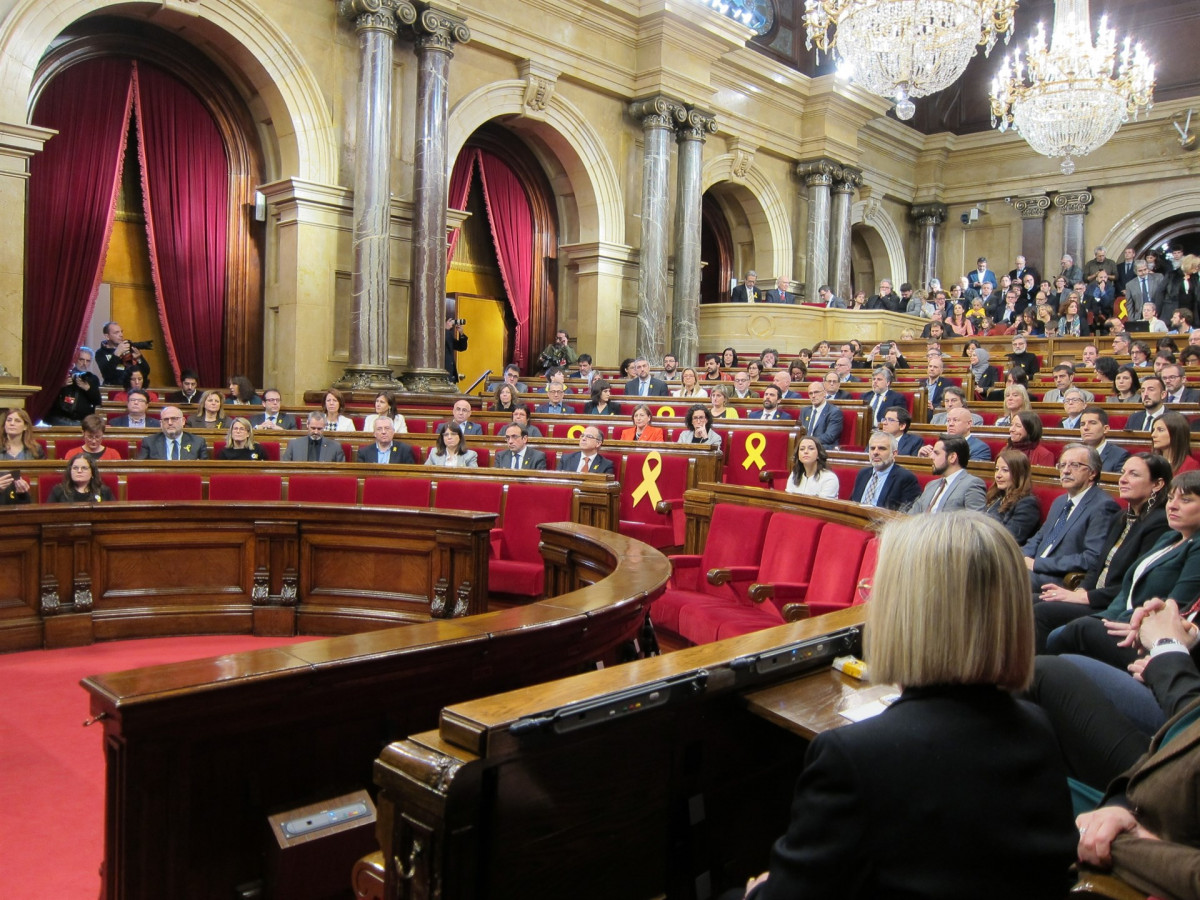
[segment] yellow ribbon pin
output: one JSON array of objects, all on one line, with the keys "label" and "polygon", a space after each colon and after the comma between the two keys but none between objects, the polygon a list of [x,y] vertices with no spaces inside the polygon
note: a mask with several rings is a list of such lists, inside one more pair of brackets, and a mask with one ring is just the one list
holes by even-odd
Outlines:
[{"label": "yellow ribbon pin", "polygon": [[656,413],[659,418],[669,418],[676,416],[673,407],[667,406],[661,406]]},{"label": "yellow ribbon pin", "polygon": [[574,440],[577,440],[584,430],[584,426],[580,425],[572,425],[567,432],[567,437]]},{"label": "yellow ribbon pin", "polygon": [[662,459],[660,451],[652,451],[645,456],[642,467],[642,482],[634,491],[631,498],[634,506],[637,506],[644,497],[649,496],[651,502],[655,507],[663,499],[656,483],[662,468]]},{"label": "yellow ribbon pin", "polygon": [[743,468],[748,470],[753,463],[761,470],[765,467],[765,460],[762,455],[762,451],[765,447],[767,442],[764,434],[760,432],[754,432],[747,436],[745,444],[746,458],[742,461]]}]

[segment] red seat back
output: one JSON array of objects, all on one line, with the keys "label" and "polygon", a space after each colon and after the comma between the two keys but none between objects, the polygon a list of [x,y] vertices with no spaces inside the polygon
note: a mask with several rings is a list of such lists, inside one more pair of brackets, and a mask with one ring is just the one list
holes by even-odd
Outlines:
[{"label": "red seat back", "polygon": [[760,485],[759,475],[763,469],[780,470],[790,469],[788,450],[790,431],[778,428],[764,428],[760,430],[740,427],[721,429],[722,440],[727,454],[727,463],[724,469],[723,479],[727,484]]},{"label": "red seat back", "polygon": [[1040,510],[1040,520],[1044,522],[1053,501],[1065,491],[1062,488],[1036,484],[1032,486],[1032,492],[1038,502]]},{"label": "red seat back", "polygon": [[201,475],[196,473],[150,472],[135,472],[128,475],[126,483],[126,499],[130,501],[189,501],[202,499],[203,483]]},{"label": "red seat back", "polygon": [[822,520],[792,513],[778,512],[771,516],[762,548],[758,581],[762,583],[807,583],[811,574],[820,535],[825,524]]},{"label": "red seat back", "polygon": [[623,521],[633,521],[651,523],[662,523],[665,517],[655,511],[654,490],[642,490],[652,485],[662,500],[681,499],[686,488],[689,461],[687,457],[670,455],[664,456],[656,452],[642,453],[631,453],[623,455],[619,475],[621,488],[619,518]]},{"label": "red seat back", "polygon": [[835,605],[839,608],[851,605],[855,598],[860,567],[867,543],[873,536],[867,532],[836,523],[826,523],[820,534],[807,599]]},{"label": "red seat back", "polygon": [[762,549],[771,514],[770,510],[719,503],[715,506],[701,558],[701,575],[714,568],[757,565],[762,555]]},{"label": "red seat back", "polygon": [[848,500],[852,497],[855,483],[859,469],[850,466],[834,465],[829,467],[839,479],[839,499]]},{"label": "red seat back", "polygon": [[502,558],[541,564],[542,559],[539,551],[540,537],[539,524],[547,522],[570,522],[574,489],[565,485],[542,485],[515,483],[508,486],[502,526]]},{"label": "red seat back", "polygon": [[499,513],[501,508],[503,485],[500,481],[485,481],[473,478],[443,478],[436,483],[434,507],[440,509],[457,509]]},{"label": "red seat back", "polygon": [[282,494],[282,477],[278,475],[264,474],[243,474],[213,473],[209,479],[209,499],[219,501],[280,501]]},{"label": "red seat back", "polygon": [[354,476],[313,474],[311,475],[290,475],[288,482],[288,502],[355,504],[357,500],[357,480]]},{"label": "red seat back", "polygon": [[426,508],[430,506],[430,498],[431,486],[428,478],[405,478],[378,476],[365,478],[363,488],[363,504],[368,505],[375,505]]},{"label": "red seat back", "polygon": [[[56,484],[61,484],[61,475],[53,472],[40,473],[38,480],[38,503],[46,503]],[[101,474],[102,481],[110,490],[114,499],[119,499],[120,495],[119,486],[119,479],[113,475]]]},{"label": "red seat back", "polygon": [[[56,458],[61,460],[65,459],[67,452],[78,447],[82,447],[84,443],[83,438],[64,438],[56,440]],[[128,440],[105,440],[103,446],[112,448],[124,459],[128,458]]]}]

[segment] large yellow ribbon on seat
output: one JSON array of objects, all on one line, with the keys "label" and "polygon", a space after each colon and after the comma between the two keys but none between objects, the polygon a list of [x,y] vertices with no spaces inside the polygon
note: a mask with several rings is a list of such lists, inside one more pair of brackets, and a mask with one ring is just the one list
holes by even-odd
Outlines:
[{"label": "large yellow ribbon on seat", "polygon": [[660,451],[652,451],[645,456],[642,467],[642,482],[634,491],[631,498],[635,507],[644,497],[648,496],[655,507],[663,499],[657,485],[657,480],[662,468],[662,457]]},{"label": "large yellow ribbon on seat", "polygon": [[578,424],[570,427],[567,433],[567,437],[570,439],[577,440],[584,431],[586,427]]},{"label": "large yellow ribbon on seat", "polygon": [[765,467],[765,460],[761,454],[767,443],[765,435],[761,432],[754,432],[746,436],[745,447],[746,457],[742,462],[743,468],[748,470],[753,463],[761,470]]},{"label": "large yellow ribbon on seat", "polygon": [[675,412],[672,406],[661,406],[657,411],[656,415],[661,418],[669,418],[675,416]]}]

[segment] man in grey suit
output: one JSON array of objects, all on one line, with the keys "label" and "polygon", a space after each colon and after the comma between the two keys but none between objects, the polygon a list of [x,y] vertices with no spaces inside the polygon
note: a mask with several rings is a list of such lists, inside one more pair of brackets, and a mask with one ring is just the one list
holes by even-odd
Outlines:
[{"label": "man in grey suit", "polygon": [[262,393],[264,413],[256,416],[251,420],[251,424],[257,429],[284,430],[297,430],[299,426],[294,416],[280,411],[281,403],[281,394],[277,389],[269,388]]},{"label": "man in grey suit", "polygon": [[504,436],[508,447],[497,454],[494,467],[499,468],[526,470],[547,470],[547,462],[544,452],[527,446],[528,433],[524,426],[513,422],[504,428]]},{"label": "man in grey suit", "polygon": [[843,420],[841,410],[827,401],[827,392],[823,381],[813,381],[808,386],[808,394],[811,405],[800,412],[800,423],[807,435],[819,439],[826,449],[831,449],[838,444],[843,430]]},{"label": "man in grey suit", "polygon": [[1030,571],[1033,593],[1036,598],[1045,584],[1063,584],[1064,577],[1071,572],[1088,570],[1103,550],[1112,519],[1121,509],[1097,484],[1103,464],[1096,450],[1079,443],[1072,443],[1065,448],[1059,460],[1060,483],[1067,492],[1053,501],[1042,528],[1021,548]]},{"label": "man in grey suit", "polygon": [[835,295],[829,285],[822,285],[818,290],[818,295],[823,306],[828,308],[847,309],[845,301]]},{"label": "man in grey suit", "polygon": [[280,457],[282,462],[294,461],[345,462],[345,456],[341,443],[324,437],[324,433],[327,423],[325,414],[319,411],[313,411],[308,416],[307,421],[308,437],[297,438],[289,441]]},{"label": "man in grey suit", "polygon": [[983,480],[966,472],[965,465],[970,459],[970,450],[966,441],[959,437],[948,436],[934,443],[932,450],[933,474],[939,477],[929,482],[910,510],[913,514],[963,509],[982,511],[986,504],[986,489]]},{"label": "man in grey suit", "polygon": [[1143,319],[1142,310],[1143,304],[1148,301],[1154,303],[1157,309],[1161,306],[1165,296],[1166,285],[1164,277],[1160,274],[1150,272],[1147,263],[1143,260],[1139,260],[1136,265],[1134,278],[1127,282],[1124,288],[1129,307],[1128,318],[1132,320]]},{"label": "man in grey suit", "polygon": [[634,360],[633,367],[635,377],[626,383],[625,392],[626,397],[641,396],[668,396],[668,389],[666,381],[651,377],[649,360],[644,357],[640,357]]},{"label": "man in grey suit", "polygon": [[787,290],[790,286],[790,281],[788,277],[784,275],[777,276],[777,284],[775,288],[767,291],[765,295],[765,302],[769,303],[790,304],[794,304],[795,300],[795,296]]},{"label": "man in grey suit", "polygon": [[148,436],[141,441],[137,456],[138,460],[204,460],[210,457],[205,439],[183,431],[184,416],[178,407],[169,406],[163,408],[160,417],[161,433]]}]

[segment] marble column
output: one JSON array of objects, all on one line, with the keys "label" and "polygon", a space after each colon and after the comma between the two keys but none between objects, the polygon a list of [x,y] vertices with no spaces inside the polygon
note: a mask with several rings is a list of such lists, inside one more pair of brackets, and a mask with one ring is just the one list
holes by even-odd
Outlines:
[{"label": "marble column", "polygon": [[[1053,203],[1063,214],[1063,242],[1062,253],[1071,255],[1076,265],[1082,267],[1083,262],[1091,256],[1085,252],[1084,220],[1094,196],[1086,190],[1059,193],[1054,198]],[[1049,266],[1049,271],[1053,271],[1054,266]]]},{"label": "marble column", "polygon": [[676,131],[678,150],[677,195],[674,236],[675,256],[671,350],[684,365],[694,365],[699,347],[696,318],[700,292],[701,262],[702,153],[705,133],[716,133],[717,128],[714,117],[709,113],[690,108],[686,112],[686,119]]},{"label": "marble column", "polygon": [[828,282],[829,261],[830,209],[830,193],[833,182],[842,175],[842,168],[828,158],[797,163],[796,173],[803,178],[808,190],[808,227],[806,241],[806,299],[811,300],[817,297],[819,287]]},{"label": "marble column", "polygon": [[915,205],[911,209],[910,214],[920,227],[920,280],[918,285],[919,289],[928,290],[931,279],[937,277],[938,253],[938,229],[945,220],[948,208],[942,203],[935,202]]},{"label": "marble column", "polygon": [[[862,171],[851,167],[842,167],[842,176],[832,187],[831,247],[829,275],[835,296],[849,302],[851,290],[851,209],[854,191],[863,184]],[[816,296],[810,294],[808,300],[814,300]]]},{"label": "marble column", "polygon": [[1016,198],[1012,203],[1022,219],[1022,231],[1021,252],[1026,258],[1027,264],[1036,268],[1041,272],[1046,273],[1050,270],[1045,257],[1045,218],[1050,205],[1050,198],[1045,194],[1036,196]]},{"label": "marble column", "polygon": [[408,364],[401,377],[407,389],[415,391],[458,391],[458,386],[451,383],[445,369],[445,333],[444,329],[447,237],[448,169],[447,127],[448,117],[448,76],[453,44],[468,42],[471,34],[462,19],[430,7],[421,10],[413,27],[417,60],[417,130],[414,160],[414,211],[412,252],[412,293],[410,302]]},{"label": "marble column", "polygon": [[387,338],[389,251],[389,211],[391,160],[391,82],[394,44],[399,22],[410,24],[417,18],[415,8],[405,0],[339,0],[338,15],[353,21],[359,39],[360,70],[356,99],[356,131],[353,230],[351,333],[349,344],[349,365],[336,386],[343,389],[378,390],[397,386],[387,362]]},{"label": "marble column", "polygon": [[684,120],[687,111],[678,103],[664,96],[658,95],[630,103],[630,114],[642,124],[644,143],[642,173],[641,233],[639,275],[639,302],[636,353],[658,365],[666,352],[668,306],[666,287],[667,281],[670,138],[674,120]]}]

